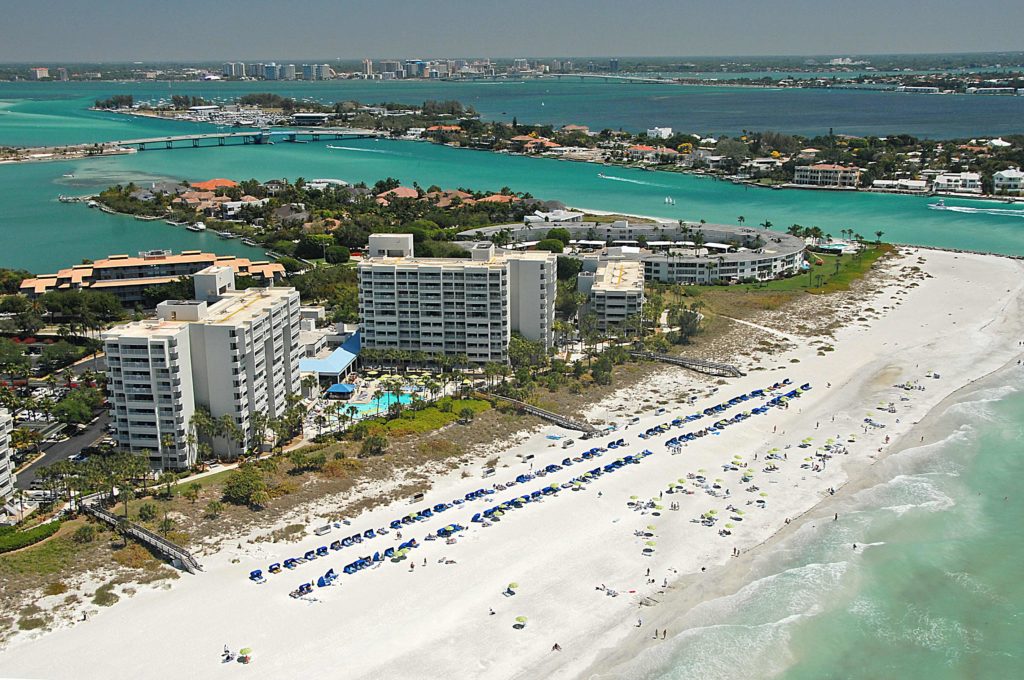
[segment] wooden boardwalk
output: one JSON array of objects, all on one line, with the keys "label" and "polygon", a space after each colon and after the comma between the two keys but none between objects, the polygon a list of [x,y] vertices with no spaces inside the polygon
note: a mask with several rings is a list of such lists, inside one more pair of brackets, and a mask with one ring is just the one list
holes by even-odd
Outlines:
[{"label": "wooden boardwalk", "polygon": [[574,420],[565,416],[546,410],[518,400],[491,393],[480,392],[480,396],[485,399],[510,404],[523,411],[539,417],[567,429],[590,433],[600,431],[596,427],[588,423]]},{"label": "wooden boardwalk", "polygon": [[713,362],[699,359],[692,359],[679,356],[649,352],[631,351],[630,354],[635,357],[654,361],[658,361],[684,367],[694,371],[709,375],[721,377],[741,377],[745,374],[733,365]]},{"label": "wooden boardwalk", "polygon": [[185,570],[192,574],[202,570],[202,566],[198,562],[187,550],[168,540],[93,503],[88,503],[82,505],[82,510],[93,517],[110,525],[115,529],[123,522],[127,522],[126,533],[137,540],[169,558],[180,562]]}]

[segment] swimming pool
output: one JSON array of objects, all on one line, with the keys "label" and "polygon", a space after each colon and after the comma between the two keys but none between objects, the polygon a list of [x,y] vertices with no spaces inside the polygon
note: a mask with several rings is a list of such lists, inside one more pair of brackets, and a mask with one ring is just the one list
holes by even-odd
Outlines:
[{"label": "swimming pool", "polygon": [[412,397],[408,394],[403,393],[396,400],[393,394],[386,394],[366,404],[357,404],[355,405],[358,410],[358,417],[370,417],[375,416],[378,412],[382,413],[386,413],[391,404],[396,402],[405,405],[412,401]]}]

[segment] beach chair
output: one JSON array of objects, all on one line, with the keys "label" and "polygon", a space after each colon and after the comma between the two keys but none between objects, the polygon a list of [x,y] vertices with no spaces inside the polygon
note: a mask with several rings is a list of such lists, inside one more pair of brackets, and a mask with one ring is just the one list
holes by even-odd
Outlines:
[{"label": "beach chair", "polygon": [[327,546],[320,546],[316,551],[317,556],[321,557],[325,557],[329,554]]},{"label": "beach chair", "polygon": [[305,560],[310,561],[317,559],[317,554],[315,550],[311,550],[306,552],[303,556]]},{"label": "beach chair", "polygon": [[280,563],[272,563],[268,568],[268,572],[273,573],[271,574],[276,574],[281,572],[281,567]]},{"label": "beach chair", "polygon": [[363,537],[367,539],[369,539],[375,537],[376,535],[375,531],[373,529],[369,529],[363,532]]},{"label": "beach chair", "polygon": [[338,551],[336,550],[341,550],[343,546],[341,541],[340,540],[336,540],[330,544],[330,548],[333,550]]},{"label": "beach chair", "polygon": [[250,580],[258,584],[262,584],[265,580],[261,570],[257,569],[250,572],[249,577]]}]

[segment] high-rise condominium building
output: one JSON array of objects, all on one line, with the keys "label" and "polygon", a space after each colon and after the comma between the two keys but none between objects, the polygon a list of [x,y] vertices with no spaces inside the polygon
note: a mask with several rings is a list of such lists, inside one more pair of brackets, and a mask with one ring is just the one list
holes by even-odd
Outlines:
[{"label": "high-rise condominium building", "polygon": [[513,331],[548,348],[552,345],[556,280],[556,256],[545,252],[497,252],[492,244],[479,244],[473,248],[471,259],[414,258],[412,234],[377,234],[370,237],[368,257],[358,266],[362,348],[371,349],[396,349],[453,355],[465,354],[473,363],[507,362],[509,342]]},{"label": "high-rise condominium building", "polygon": [[288,396],[299,392],[299,294],[292,288],[235,289],[232,268],[210,267],[194,276],[196,300],[165,301],[158,306],[156,319],[137,322],[113,329],[102,335],[108,363],[108,386],[117,441],[121,447],[137,453],[146,451],[153,467],[181,469],[196,461],[196,444],[191,419],[197,408],[205,407],[214,419],[231,418],[241,436],[234,441],[220,435],[211,441],[215,455],[234,455],[254,444],[254,419],[259,413],[268,418],[280,417],[286,409]]},{"label": "high-rise condominium building", "polygon": [[10,435],[12,428],[12,419],[6,410],[0,409],[0,507],[13,495],[15,478],[13,462],[10,449]]}]

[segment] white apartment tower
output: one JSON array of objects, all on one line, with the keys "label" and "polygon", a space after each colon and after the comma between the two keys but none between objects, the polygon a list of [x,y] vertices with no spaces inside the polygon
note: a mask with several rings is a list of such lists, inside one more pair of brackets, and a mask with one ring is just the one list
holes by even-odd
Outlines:
[{"label": "white apartment tower", "polygon": [[254,288],[236,292],[231,267],[211,267],[194,275],[196,300],[166,301],[158,306],[156,319],[133,323],[108,331],[103,337],[108,359],[108,384],[118,445],[134,452],[148,451],[153,467],[184,468],[196,463],[196,448],[190,421],[198,406],[207,408],[214,420],[229,416],[241,432],[241,440],[233,442],[221,436],[212,439],[214,454],[234,456],[252,443],[254,415],[277,418],[286,410],[288,396],[299,392],[299,294],[292,288]]},{"label": "white apartment tower", "polygon": [[12,428],[12,419],[6,410],[0,409],[0,507],[2,507],[13,494],[15,481],[14,466],[10,449],[10,436]]},{"label": "white apartment tower", "polygon": [[413,258],[412,235],[376,234],[370,236],[367,259],[359,264],[359,307],[362,326],[361,343],[366,349],[395,349],[452,355],[465,354],[473,363],[508,362],[508,343],[514,331],[549,348],[552,344],[556,279],[556,256],[542,252],[497,253],[492,244],[479,244],[473,248],[471,259]]}]

